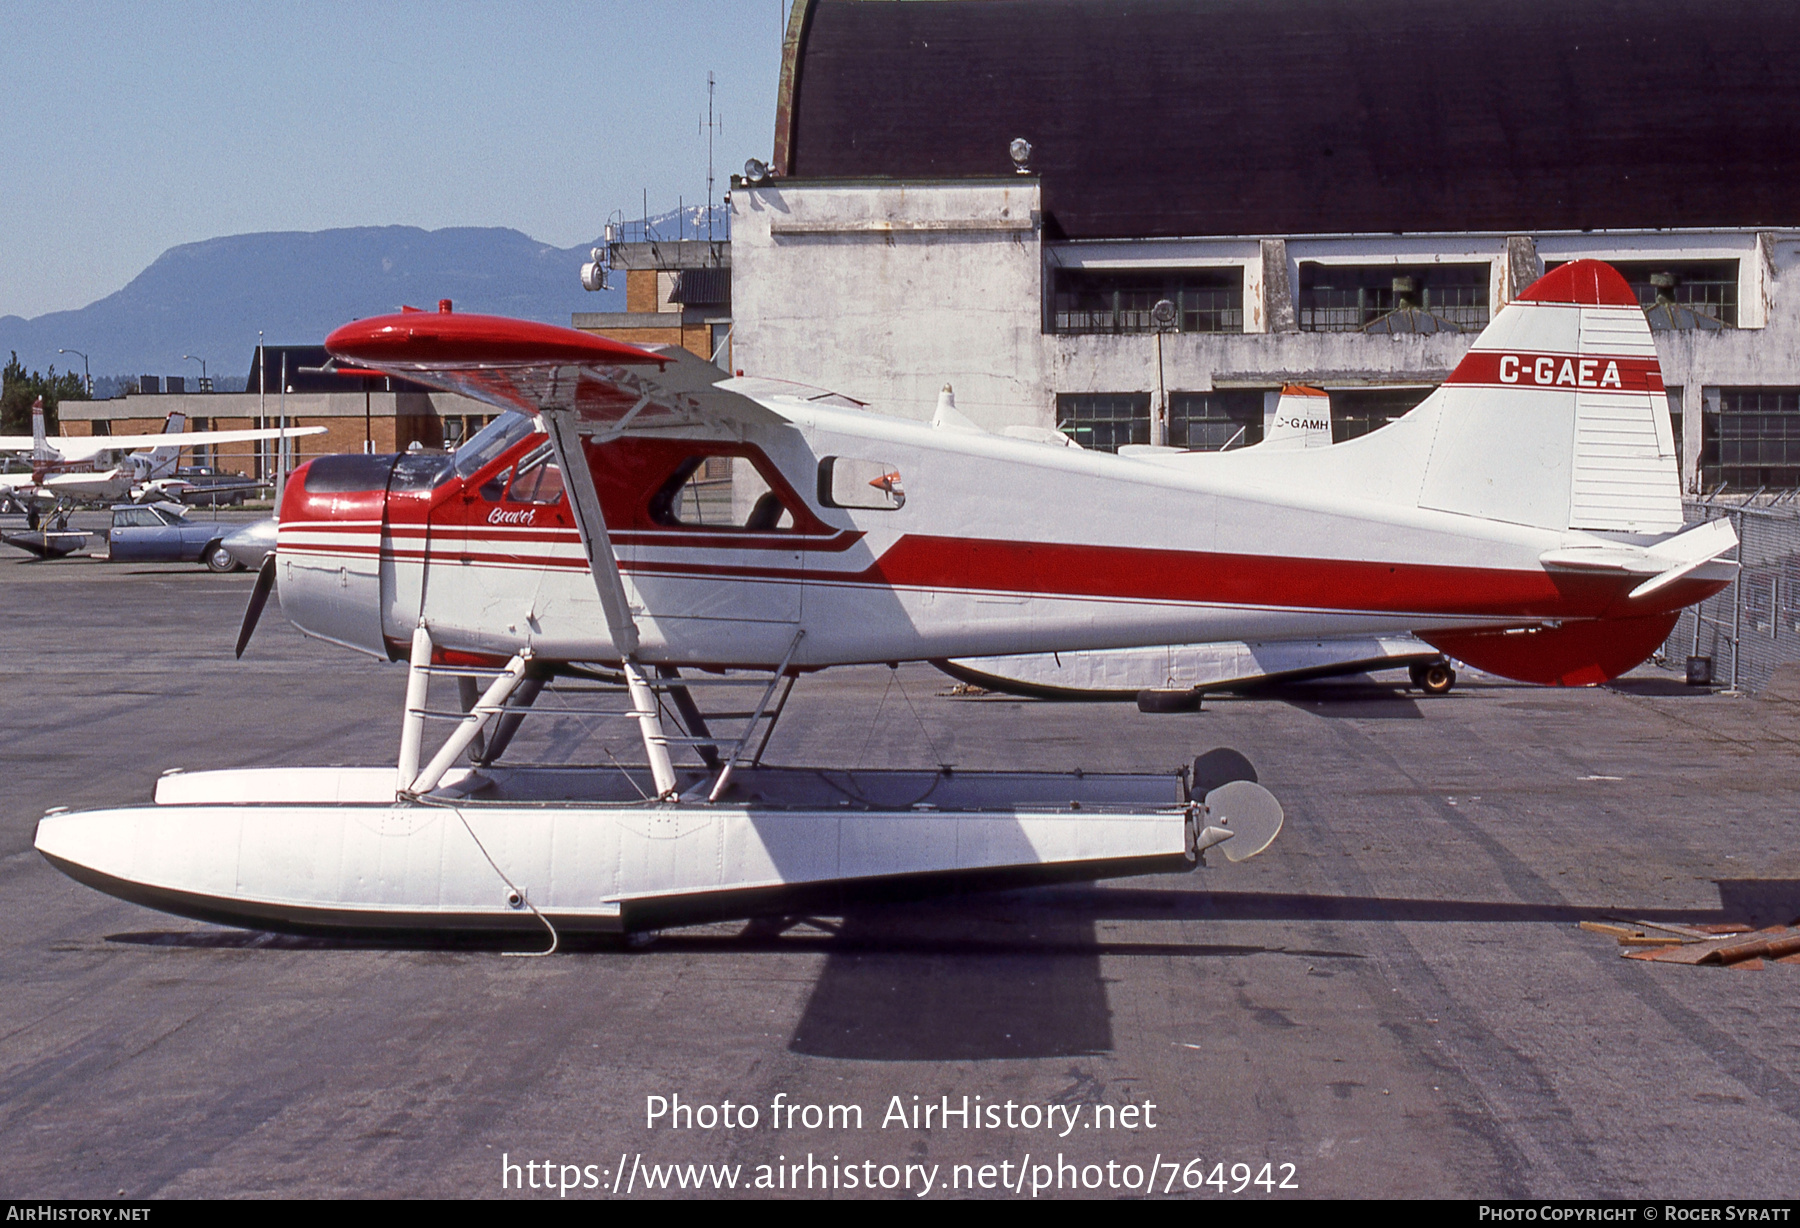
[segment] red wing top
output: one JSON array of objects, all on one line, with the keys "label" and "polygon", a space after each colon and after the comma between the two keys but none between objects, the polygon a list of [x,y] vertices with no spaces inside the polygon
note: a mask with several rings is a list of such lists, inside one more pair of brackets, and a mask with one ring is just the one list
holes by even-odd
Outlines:
[{"label": "red wing top", "polygon": [[405,312],[356,321],[334,330],[325,341],[329,353],[376,370],[395,372],[457,371],[500,367],[535,367],[569,365],[666,365],[667,360],[656,353],[604,337],[553,325],[498,316],[443,312]]},{"label": "red wing top", "polygon": [[440,310],[375,317],[346,324],[327,336],[326,347],[331,354],[362,369],[405,378],[501,407],[534,413],[547,409],[573,409],[585,422],[644,427],[769,412],[743,397],[714,387],[726,374],[679,347],[641,348],[594,334],[532,321]]}]

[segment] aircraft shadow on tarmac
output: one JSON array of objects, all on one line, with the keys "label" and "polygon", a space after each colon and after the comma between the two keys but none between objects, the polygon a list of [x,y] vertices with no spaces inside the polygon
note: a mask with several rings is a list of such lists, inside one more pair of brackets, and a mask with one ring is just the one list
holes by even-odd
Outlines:
[{"label": "aircraft shadow on tarmac", "polygon": [[[883,905],[835,919],[789,917],[752,920],[733,933],[720,926],[665,933],[652,942],[586,938],[563,942],[568,954],[636,952],[635,959],[667,954],[787,952],[828,956],[788,1047],[797,1054],[855,1060],[931,1061],[1091,1055],[1112,1049],[1111,1021],[1100,960],[1127,956],[1219,960],[1271,953],[1333,961],[1365,958],[1357,950],[1174,941],[1102,941],[1095,927],[1106,920],[1395,922],[1472,924],[1573,923],[1607,917],[1694,924],[1730,920],[1758,924],[1785,923],[1800,915],[1800,880],[1720,880],[1718,910],[1622,904],[1609,907],[1262,892],[1210,892],[1146,887],[1066,887],[973,898],[963,906],[943,903]],[[193,949],[301,951],[355,949],[488,952],[523,949],[520,940],[308,938],[221,929],[114,933],[107,942]]]},{"label": "aircraft shadow on tarmac", "polygon": [[1274,699],[1318,716],[1386,720],[1419,720],[1424,715],[1417,701],[1403,685],[1385,683],[1361,676],[1326,683],[1312,682],[1271,683],[1245,690],[1242,694],[1245,699]]},{"label": "aircraft shadow on tarmac", "polygon": [[[1722,902],[1717,909],[1671,908],[1656,904],[1554,905],[1519,902],[1119,887],[1058,887],[990,894],[970,901],[1020,903],[1044,919],[1006,928],[1023,933],[975,936],[969,932],[986,921],[940,901],[879,906],[849,914],[840,921],[807,917],[759,918],[728,934],[719,926],[665,931],[640,944],[611,936],[564,935],[559,948],[570,953],[632,950],[837,952],[981,956],[1176,955],[1226,957],[1272,952],[1357,958],[1355,951],[1301,950],[1288,946],[1177,942],[1107,942],[1096,939],[1092,926],[1104,920],[1222,921],[1374,921],[1477,924],[1566,923],[1620,917],[1691,925],[1728,921],[1785,925],[1800,916],[1800,879],[1715,880]],[[448,936],[312,937],[210,927],[200,929],[122,932],[106,936],[109,943],[201,949],[487,951],[530,950],[536,936]]]}]

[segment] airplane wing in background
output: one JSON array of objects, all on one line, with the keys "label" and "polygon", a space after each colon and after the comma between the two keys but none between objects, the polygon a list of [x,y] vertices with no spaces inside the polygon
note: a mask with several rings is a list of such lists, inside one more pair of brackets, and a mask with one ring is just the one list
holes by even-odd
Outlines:
[{"label": "airplane wing in background", "polygon": [[[283,437],[296,438],[324,434],[328,428],[322,426],[278,428],[81,437],[49,436],[47,442],[65,462],[87,461],[104,452],[125,452],[172,446],[188,447],[271,440]],[[32,436],[0,436],[0,454],[9,453],[30,454],[34,448]]]}]

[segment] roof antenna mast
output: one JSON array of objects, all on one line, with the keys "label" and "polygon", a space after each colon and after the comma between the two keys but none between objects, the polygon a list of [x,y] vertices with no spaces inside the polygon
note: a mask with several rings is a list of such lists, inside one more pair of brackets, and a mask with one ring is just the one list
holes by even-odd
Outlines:
[{"label": "roof antenna mast", "polygon": [[708,151],[707,184],[708,188],[707,207],[707,236],[710,243],[713,239],[714,146],[714,135],[722,126],[715,117],[714,100],[716,86],[714,72],[708,71],[708,115],[702,126],[707,137]]}]

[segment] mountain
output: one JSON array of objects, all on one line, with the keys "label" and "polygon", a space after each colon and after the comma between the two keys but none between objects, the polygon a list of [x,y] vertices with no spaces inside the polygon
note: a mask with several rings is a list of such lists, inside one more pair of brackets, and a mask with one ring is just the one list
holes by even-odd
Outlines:
[{"label": "mountain", "polygon": [[[352,319],[397,311],[402,303],[433,310],[440,298],[452,299],[457,310],[501,314],[567,325],[573,311],[624,311],[623,278],[611,290],[589,294],[580,287],[579,270],[597,241],[561,250],[507,228],[451,228],[429,231],[403,225],[306,232],[269,232],[217,238],[170,248],[121,290],[84,307],[31,318],[0,316],[0,359],[14,349],[28,370],[81,368],[80,358],[57,355],[58,347],[86,351],[92,375],[199,374],[198,364],[182,360],[185,353],[203,356],[220,384],[244,378],[261,328],[268,343],[318,344],[331,329]],[[678,220],[671,215],[658,221],[673,231]]]}]

